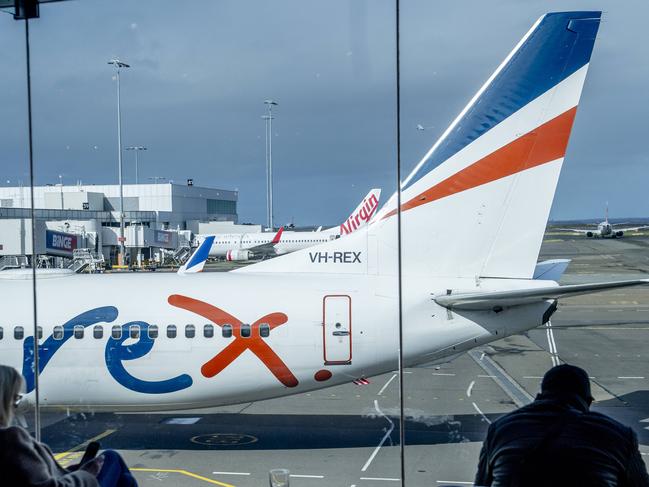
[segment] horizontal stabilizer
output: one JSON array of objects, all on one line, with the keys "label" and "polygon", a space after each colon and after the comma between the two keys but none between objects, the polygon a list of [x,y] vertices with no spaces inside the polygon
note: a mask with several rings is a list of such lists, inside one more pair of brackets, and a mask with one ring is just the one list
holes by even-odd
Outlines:
[{"label": "horizontal stabilizer", "polygon": [[436,296],[434,300],[438,304],[449,309],[462,310],[492,310],[496,308],[502,308],[529,304],[549,300],[603,291],[618,288],[649,284],[649,279],[639,279],[637,280],[630,280],[598,283],[558,286],[538,288],[476,293],[462,293]]},{"label": "horizontal stabilizer", "polygon": [[572,259],[553,259],[537,263],[533,276],[533,279],[538,280],[546,280],[559,281],[566,270]]}]

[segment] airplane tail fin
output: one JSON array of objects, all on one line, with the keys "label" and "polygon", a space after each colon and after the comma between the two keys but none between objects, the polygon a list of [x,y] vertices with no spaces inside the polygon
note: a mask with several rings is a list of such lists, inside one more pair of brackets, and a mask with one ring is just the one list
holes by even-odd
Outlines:
[{"label": "airplane tail fin", "polygon": [[[541,17],[485,83],[402,184],[401,195],[403,272],[415,275],[461,277],[532,278],[598,29],[602,12],[561,12],[547,14]],[[396,239],[397,200],[395,194],[375,217],[369,233],[375,233],[379,241]],[[387,243],[385,253],[392,252],[395,245]]]},{"label": "airplane tail fin", "polygon": [[345,222],[340,225],[340,236],[349,234],[367,224],[371,221],[377,210],[381,192],[381,188],[375,188],[370,190],[360,203],[354,210]]},{"label": "airplane tail fin", "polygon": [[279,243],[281,239],[282,234],[284,229],[284,227],[280,227],[280,228],[270,243],[275,245]]},{"label": "airplane tail fin", "polygon": [[215,235],[209,235],[200,244],[184,265],[180,267],[177,273],[180,274],[188,274],[202,272],[204,266],[209,256],[209,252],[215,239]]}]

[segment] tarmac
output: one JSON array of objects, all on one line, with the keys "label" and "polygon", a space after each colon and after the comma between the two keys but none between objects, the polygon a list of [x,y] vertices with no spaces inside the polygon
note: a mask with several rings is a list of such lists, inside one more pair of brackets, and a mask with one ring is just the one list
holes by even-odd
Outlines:
[{"label": "tarmac", "polygon": [[[97,438],[104,448],[116,449],[125,457],[141,486],[189,486],[212,485],[246,487],[269,485],[268,472],[274,468],[290,469],[290,486],[322,486],[365,487],[399,485],[403,477],[407,486],[472,485],[480,446],[490,422],[534,398],[543,373],[556,363],[568,362],[585,368],[591,376],[596,408],[635,428],[645,459],[649,460],[649,308],[649,288],[634,288],[563,299],[550,325],[476,349],[442,366],[407,369],[403,373],[405,449],[400,449],[399,378],[396,371],[370,380],[364,387],[350,384],[285,398],[207,410],[160,414],[76,414],[54,422],[46,420],[43,437],[65,465],[78,460],[87,442]],[[549,234],[543,242],[540,259],[572,258],[562,284],[649,277],[649,238],[595,239]]]}]

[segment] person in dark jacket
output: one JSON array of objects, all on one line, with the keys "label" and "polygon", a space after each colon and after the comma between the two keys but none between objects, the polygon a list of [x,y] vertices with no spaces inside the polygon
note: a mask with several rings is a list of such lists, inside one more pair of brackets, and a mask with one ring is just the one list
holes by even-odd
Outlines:
[{"label": "person in dark jacket", "polygon": [[27,487],[137,487],[137,484],[121,458],[116,452],[109,450],[104,452],[96,458],[80,466],[73,471],[63,468],[55,459],[48,446],[37,441],[23,428],[11,425],[15,411],[18,407],[21,400],[24,381],[21,375],[12,367],[0,366],[0,470],[2,474],[1,485]]},{"label": "person in dark jacket", "polygon": [[649,487],[649,477],[639,451],[637,437],[632,429],[603,414],[589,411],[592,399],[588,374],[581,368],[563,363],[549,370],[542,380],[541,391],[533,402],[498,419],[490,426],[480,454],[478,469],[474,482],[475,486],[510,487],[564,486],[613,487],[618,486]]}]

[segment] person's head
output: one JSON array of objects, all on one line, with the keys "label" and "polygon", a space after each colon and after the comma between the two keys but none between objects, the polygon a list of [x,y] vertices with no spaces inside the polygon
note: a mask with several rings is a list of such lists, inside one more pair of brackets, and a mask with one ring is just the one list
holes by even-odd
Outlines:
[{"label": "person's head", "polygon": [[13,419],[14,413],[22,397],[22,392],[24,385],[24,381],[21,374],[17,370],[12,367],[4,366],[0,365],[0,427],[8,427],[11,423]]},{"label": "person's head", "polygon": [[550,369],[544,376],[541,385],[541,397],[545,398],[549,397],[570,399],[576,397],[585,402],[586,406],[589,407],[593,400],[588,374],[582,368],[567,364],[561,364]]}]

